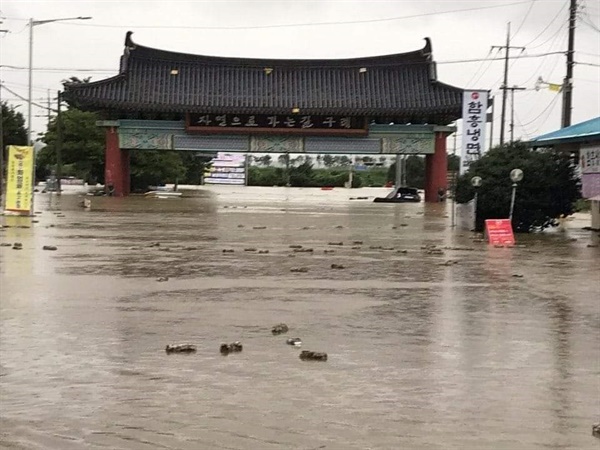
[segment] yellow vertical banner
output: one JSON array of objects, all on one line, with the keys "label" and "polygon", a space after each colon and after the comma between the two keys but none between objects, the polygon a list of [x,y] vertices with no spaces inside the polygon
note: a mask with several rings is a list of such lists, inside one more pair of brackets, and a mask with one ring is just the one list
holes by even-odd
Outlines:
[{"label": "yellow vertical banner", "polygon": [[6,192],[5,211],[23,214],[28,214],[32,212],[33,182],[34,158],[34,148],[31,146],[9,146],[7,170]]}]

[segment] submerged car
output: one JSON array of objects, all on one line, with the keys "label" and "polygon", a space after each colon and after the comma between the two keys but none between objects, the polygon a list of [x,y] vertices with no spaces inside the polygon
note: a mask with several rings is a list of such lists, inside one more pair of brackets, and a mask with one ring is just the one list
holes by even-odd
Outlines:
[{"label": "submerged car", "polygon": [[390,203],[407,202],[421,202],[421,197],[416,188],[404,187],[400,187],[395,189],[389,194],[385,197],[378,197],[374,199],[374,202],[386,202]]}]

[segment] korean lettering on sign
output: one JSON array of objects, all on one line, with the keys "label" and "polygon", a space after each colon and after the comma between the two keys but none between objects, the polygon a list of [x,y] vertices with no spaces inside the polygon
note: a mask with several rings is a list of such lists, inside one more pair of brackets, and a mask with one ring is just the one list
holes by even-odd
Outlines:
[{"label": "korean lettering on sign", "polygon": [[461,159],[460,172],[461,175],[467,171],[471,163],[479,159],[485,147],[485,130],[488,101],[488,95],[487,91],[464,91],[463,98],[463,129]]},{"label": "korean lettering on sign", "polygon": [[582,146],[580,149],[580,164],[581,172],[584,174],[600,173],[600,145],[595,145],[591,146]]},{"label": "korean lettering on sign", "polygon": [[31,213],[33,189],[32,187],[34,158],[33,155],[33,147],[19,146],[9,146],[8,173],[6,189],[6,196],[5,209],[12,212],[25,213]]},{"label": "korean lettering on sign", "polygon": [[286,115],[256,115],[234,114],[199,114],[193,113],[188,115],[188,127],[193,129],[212,128],[216,127],[227,128],[244,128],[250,130],[254,128],[277,129],[296,129],[300,130],[313,129],[336,129],[341,130],[360,129],[364,128],[364,121],[360,118],[341,116],[304,115],[300,114]]}]

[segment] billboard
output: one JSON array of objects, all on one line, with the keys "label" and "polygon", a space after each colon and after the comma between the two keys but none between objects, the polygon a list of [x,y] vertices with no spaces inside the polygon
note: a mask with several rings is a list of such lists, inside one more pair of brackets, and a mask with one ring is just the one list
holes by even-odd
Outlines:
[{"label": "billboard", "polygon": [[5,211],[9,213],[24,214],[31,214],[33,206],[33,193],[34,149],[32,146],[9,146],[7,170]]},{"label": "billboard", "polygon": [[463,94],[463,112],[462,116],[463,124],[463,130],[460,169],[460,175],[466,173],[473,162],[479,159],[484,150],[485,144],[485,136],[488,101],[488,92],[479,90],[466,90]]}]

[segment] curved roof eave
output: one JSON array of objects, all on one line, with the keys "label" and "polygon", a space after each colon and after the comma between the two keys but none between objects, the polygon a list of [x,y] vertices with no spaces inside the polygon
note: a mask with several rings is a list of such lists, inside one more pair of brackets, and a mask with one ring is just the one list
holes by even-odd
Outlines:
[{"label": "curved roof eave", "polygon": [[133,32],[128,30],[125,40],[125,56],[132,57],[167,61],[192,62],[219,65],[231,65],[251,67],[315,67],[344,67],[351,66],[356,67],[363,66],[370,67],[382,65],[390,65],[409,62],[416,63],[427,63],[432,61],[432,47],[430,38],[424,38],[426,44],[420,49],[409,52],[352,58],[330,59],[286,59],[264,58],[228,57],[183,53],[143,46],[134,43],[131,37]]}]

